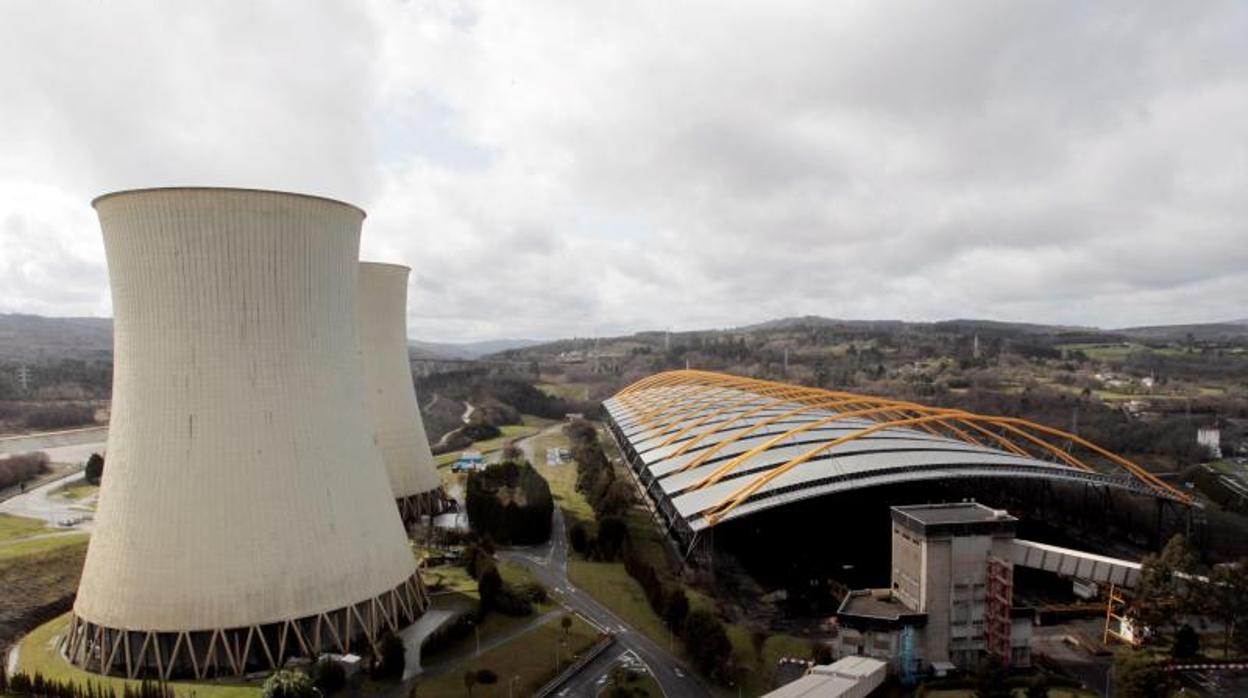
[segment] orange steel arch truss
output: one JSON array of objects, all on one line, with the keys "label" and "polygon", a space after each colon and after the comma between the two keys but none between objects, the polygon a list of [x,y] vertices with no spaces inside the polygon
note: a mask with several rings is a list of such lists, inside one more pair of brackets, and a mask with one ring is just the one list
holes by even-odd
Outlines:
[{"label": "orange steel arch truss", "polygon": [[[696,370],[658,373],[624,388],[616,397],[645,429],[658,426],[653,435],[668,437],[658,445],[669,446],[692,434],[670,457],[686,453],[712,434],[741,425],[747,426],[708,447],[672,474],[705,465],[727,447],[771,425],[808,414],[817,417],[786,430],[727,460],[682,491],[694,491],[720,482],[753,457],[802,434],[845,419],[858,418],[875,423],[817,445],[795,457],[750,476],[742,486],[703,513],[712,526],[776,478],[838,446],[893,428],[915,428],[984,448],[984,440],[1015,455],[1034,458],[1049,457],[1080,471],[1101,472],[1053,441],[1079,447],[1099,457],[1114,472],[1125,473],[1159,497],[1191,505],[1193,497],[1160,480],[1135,463],[1072,434],[1023,419],[982,415],[959,410],[932,407],[915,403]],[[787,405],[791,408],[750,423],[751,416]],[[692,433],[720,417],[725,417],[715,428]]]}]

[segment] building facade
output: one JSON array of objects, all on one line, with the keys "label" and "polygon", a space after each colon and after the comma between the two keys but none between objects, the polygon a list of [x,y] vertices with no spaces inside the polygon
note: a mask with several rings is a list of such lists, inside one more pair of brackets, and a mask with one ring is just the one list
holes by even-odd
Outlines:
[{"label": "building facade", "polygon": [[858,654],[889,660],[899,673],[926,673],[929,669],[970,668],[992,653],[1011,666],[1030,666],[1031,610],[1013,608],[1012,593],[1015,517],[973,502],[893,507],[891,582],[889,589],[854,591],[846,598],[837,614],[841,627],[841,653]]}]

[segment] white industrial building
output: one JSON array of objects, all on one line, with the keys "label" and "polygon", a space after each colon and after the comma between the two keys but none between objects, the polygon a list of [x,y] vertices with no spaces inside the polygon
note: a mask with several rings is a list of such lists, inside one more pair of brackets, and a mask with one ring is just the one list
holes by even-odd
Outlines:
[{"label": "white industrial building", "polygon": [[439,513],[444,500],[441,485],[419,410],[410,365],[407,340],[406,307],[409,270],[406,266],[365,262],[360,264],[358,307],[357,316],[368,408],[396,503],[404,520],[410,522],[426,514]]},{"label": "white industrial building", "polygon": [[290,657],[361,650],[420,615],[427,604],[365,404],[365,386],[357,334],[358,247],[363,210],[319,197],[251,190],[177,188],[119,192],[96,199],[110,272],[114,313],[115,364],[108,469],[64,649],[72,662],[91,671],[130,676],[212,676],[279,667]]}]

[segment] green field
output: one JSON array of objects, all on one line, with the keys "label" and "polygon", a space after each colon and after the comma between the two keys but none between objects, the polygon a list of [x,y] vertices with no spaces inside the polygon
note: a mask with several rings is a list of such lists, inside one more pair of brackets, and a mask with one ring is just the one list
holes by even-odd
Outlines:
[{"label": "green field", "polygon": [[[31,674],[38,672],[45,677],[64,681],[69,680],[84,685],[91,683],[111,685],[120,694],[127,685],[137,686],[138,682],[92,674],[73,666],[66,661],[57,649],[59,638],[65,631],[68,625],[68,613],[35,629],[21,642],[18,663],[19,670]],[[179,695],[189,696],[193,695],[203,698],[256,698],[261,695],[259,683],[197,681],[193,682],[174,682],[170,684]]]},{"label": "green field", "polygon": [[559,668],[566,668],[572,659],[593,645],[600,637],[598,632],[578,616],[573,616],[574,620],[565,640],[559,617],[554,618],[538,627],[443,674],[417,683],[412,694],[424,698],[460,698],[468,693],[463,679],[465,672],[488,669],[498,676],[497,683],[490,685],[477,684],[472,691],[473,698],[487,698],[508,696],[508,682],[514,679],[514,696],[531,695],[556,673],[555,661],[557,647],[560,661]]},{"label": "green field", "polygon": [[72,500],[80,500],[97,494],[99,489],[98,485],[93,485],[89,483],[84,479],[79,479],[68,483],[54,490],[53,494]]},{"label": "green field", "polygon": [[475,442],[469,447],[463,449],[455,450],[435,456],[435,465],[439,468],[447,467],[459,459],[462,452],[467,450],[478,451],[485,455],[501,450],[509,441],[533,435],[553,421],[525,415],[524,419],[525,423],[520,425],[505,425],[500,427],[501,435],[491,439]]},{"label": "green field", "polygon": [[589,399],[589,394],[590,384],[586,383],[580,383],[570,382],[568,383],[540,383],[536,385],[538,389],[550,396],[570,400],[575,400],[584,401]]},{"label": "green field", "polygon": [[89,536],[85,533],[66,533],[62,535],[54,535],[46,537],[18,539],[0,544],[0,562],[6,563],[26,557],[50,552],[65,548],[84,545]]},{"label": "green field", "polygon": [[0,546],[13,541],[36,535],[53,532],[57,530],[49,527],[41,520],[4,514],[0,514]]}]

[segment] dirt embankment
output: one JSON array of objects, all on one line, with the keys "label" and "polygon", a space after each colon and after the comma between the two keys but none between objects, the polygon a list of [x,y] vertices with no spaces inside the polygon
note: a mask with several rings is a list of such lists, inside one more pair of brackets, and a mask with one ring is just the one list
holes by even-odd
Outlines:
[{"label": "dirt embankment", "polygon": [[29,555],[0,561],[0,657],[6,656],[10,646],[35,627],[69,610],[74,600],[86,551],[86,541]]}]

